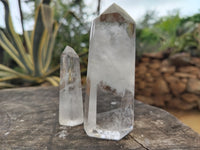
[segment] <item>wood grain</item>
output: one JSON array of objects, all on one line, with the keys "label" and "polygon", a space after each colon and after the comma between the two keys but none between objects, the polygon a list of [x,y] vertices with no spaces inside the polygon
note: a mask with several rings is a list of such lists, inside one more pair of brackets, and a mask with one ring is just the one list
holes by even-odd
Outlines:
[{"label": "wood grain", "polygon": [[92,138],[88,137],[84,131],[82,125],[74,127],[66,127],[58,125],[58,88],[52,87],[37,87],[33,88],[24,88],[0,90],[0,149],[3,150],[200,150],[200,135],[182,123],[173,116],[165,111],[158,108],[135,101],[135,123],[133,132],[132,132],[120,141],[111,141]]}]

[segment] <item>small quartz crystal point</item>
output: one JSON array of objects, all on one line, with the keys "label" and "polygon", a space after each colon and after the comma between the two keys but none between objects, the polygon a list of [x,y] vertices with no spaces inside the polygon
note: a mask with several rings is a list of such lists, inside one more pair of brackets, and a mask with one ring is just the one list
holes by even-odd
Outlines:
[{"label": "small quartz crystal point", "polygon": [[81,85],[80,64],[79,57],[76,53],[71,47],[67,46],[63,52],[61,56],[60,77],[60,81],[59,102],[59,122],[61,125],[72,126],[78,125],[82,123],[83,123],[83,111],[82,90]]},{"label": "small quartz crystal point", "polygon": [[98,17],[94,20],[91,28],[90,41],[88,65],[87,79],[86,86],[86,95],[84,111],[84,128],[88,136],[106,139],[119,140],[132,131],[133,127],[134,117],[134,94],[135,72],[135,23],[133,19],[121,8],[117,4],[112,4],[109,8]]}]

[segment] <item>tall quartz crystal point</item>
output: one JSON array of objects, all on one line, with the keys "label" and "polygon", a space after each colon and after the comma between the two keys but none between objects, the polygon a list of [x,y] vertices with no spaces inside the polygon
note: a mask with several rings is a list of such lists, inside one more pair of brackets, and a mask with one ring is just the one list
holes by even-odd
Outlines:
[{"label": "tall quartz crystal point", "polygon": [[74,126],[83,123],[83,107],[82,94],[81,83],[80,68],[80,64],[79,57],[76,53],[71,47],[67,46],[63,52],[61,56],[60,77],[59,106],[59,122],[61,125]]},{"label": "tall quartz crystal point", "polygon": [[133,129],[134,115],[134,98],[135,66],[135,23],[133,19],[121,8],[117,5],[113,4],[102,14],[94,20],[91,29],[90,42],[88,66],[87,79],[86,97],[84,111],[84,128],[86,132],[89,136],[94,137],[106,139],[119,140],[129,133]]}]

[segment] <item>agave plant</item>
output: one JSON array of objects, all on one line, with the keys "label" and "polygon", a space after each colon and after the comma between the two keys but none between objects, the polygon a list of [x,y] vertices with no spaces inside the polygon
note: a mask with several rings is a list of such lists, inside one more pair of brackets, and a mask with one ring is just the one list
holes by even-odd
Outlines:
[{"label": "agave plant", "polygon": [[33,31],[29,35],[29,33],[25,31],[23,36],[24,40],[16,33],[13,27],[12,21],[11,19],[8,0],[0,0],[4,4],[5,10],[5,18],[6,30],[0,30],[0,45],[9,55],[16,63],[20,69],[17,71],[2,64],[0,64],[0,86],[14,86],[5,81],[12,80],[21,79],[36,83],[41,83],[47,81],[51,83],[52,85],[57,86],[59,82],[59,78],[56,76],[51,76],[52,73],[58,69],[59,69],[59,65],[53,68],[50,67],[52,57],[52,53],[55,39],[59,26],[53,19],[53,13],[52,9],[48,4],[41,2],[36,10],[35,19],[35,23]]}]

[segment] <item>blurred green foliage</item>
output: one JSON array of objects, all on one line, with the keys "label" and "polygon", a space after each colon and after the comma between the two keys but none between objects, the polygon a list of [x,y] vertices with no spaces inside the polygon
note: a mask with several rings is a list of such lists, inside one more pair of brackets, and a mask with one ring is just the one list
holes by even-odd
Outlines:
[{"label": "blurred green foliage", "polygon": [[[64,49],[66,45],[68,45],[74,48],[79,55],[83,55],[81,54],[88,50],[89,44],[88,40],[89,38],[89,23],[87,22],[89,14],[86,11],[86,5],[84,4],[84,0],[51,0],[51,3],[50,3],[54,10],[54,18],[60,25],[56,40],[56,42],[54,50],[53,60],[53,64],[58,64],[60,55]],[[25,1],[32,11],[29,14],[25,13],[24,18],[25,18],[25,22],[29,21],[33,18],[34,18],[35,13],[35,9],[42,0],[25,0]]]},{"label": "blurred green foliage", "polygon": [[177,11],[173,13],[168,15],[168,16],[157,19],[155,15],[157,13],[153,12],[147,12],[143,19],[139,24],[137,30],[137,40],[136,38],[137,46],[137,56],[141,56],[143,52],[155,52],[163,50],[170,50],[172,54],[180,52],[188,52],[192,54],[190,55],[196,56],[200,56],[200,40],[199,42],[200,36],[200,26],[199,28],[200,20],[200,13],[194,15],[190,17],[181,18],[178,12]]},{"label": "blurred green foliage", "polygon": [[[89,44],[89,23],[87,22],[89,14],[85,11],[86,7],[83,0],[52,0],[51,4],[54,10],[54,18],[60,25],[57,35],[54,49],[53,54],[52,65],[55,66],[60,63],[60,56],[66,45],[68,45],[74,49],[80,57],[81,65],[81,69],[82,75],[86,75],[87,63],[87,56]],[[32,12],[28,14],[25,14],[25,21],[30,21],[30,19],[34,17],[35,11],[34,11],[37,6],[41,0],[26,0],[27,4],[29,5],[32,10]],[[59,70],[54,74],[59,75]]]},{"label": "blurred green foliage", "polygon": [[58,1],[54,1],[54,5],[55,19],[61,24],[58,33],[56,40],[56,43],[53,58],[53,66],[55,63],[55,65],[59,63],[60,61],[60,56],[66,45],[68,45],[74,48],[74,49],[80,57],[81,65],[81,69],[82,75],[86,75],[87,61],[87,56],[89,44],[89,24],[87,21],[88,15],[85,11],[86,6],[85,5],[83,0],[74,0],[70,2],[66,2],[62,0],[56,0]]}]

